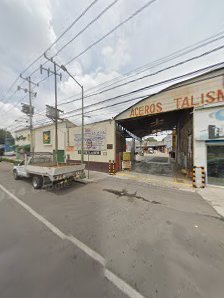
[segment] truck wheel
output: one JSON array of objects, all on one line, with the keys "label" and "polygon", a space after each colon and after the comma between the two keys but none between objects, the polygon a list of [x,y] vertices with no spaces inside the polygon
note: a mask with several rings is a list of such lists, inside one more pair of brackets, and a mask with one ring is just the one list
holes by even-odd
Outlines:
[{"label": "truck wheel", "polygon": [[32,184],[34,189],[40,189],[41,188],[43,184],[43,180],[41,176],[34,176],[32,179]]},{"label": "truck wheel", "polygon": [[18,170],[13,170],[13,175],[15,180],[18,180],[19,178],[17,171]]}]

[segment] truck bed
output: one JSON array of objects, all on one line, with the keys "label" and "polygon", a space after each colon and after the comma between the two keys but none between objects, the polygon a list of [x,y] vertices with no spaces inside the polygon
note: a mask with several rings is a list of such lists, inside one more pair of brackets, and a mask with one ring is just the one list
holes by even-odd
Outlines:
[{"label": "truck bed", "polygon": [[85,165],[78,164],[74,165],[58,164],[60,165],[52,164],[36,164],[34,165],[27,165],[26,168],[29,173],[32,174],[40,175],[45,176],[54,176],[66,174],[72,174],[78,171],[81,171],[85,169]]}]

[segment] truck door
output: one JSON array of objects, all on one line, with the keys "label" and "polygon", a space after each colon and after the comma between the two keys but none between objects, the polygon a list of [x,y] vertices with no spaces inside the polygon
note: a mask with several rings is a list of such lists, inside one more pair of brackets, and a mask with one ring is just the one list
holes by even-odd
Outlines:
[{"label": "truck door", "polygon": [[21,176],[26,177],[27,175],[24,162],[25,161],[21,162],[17,168],[18,175]]}]

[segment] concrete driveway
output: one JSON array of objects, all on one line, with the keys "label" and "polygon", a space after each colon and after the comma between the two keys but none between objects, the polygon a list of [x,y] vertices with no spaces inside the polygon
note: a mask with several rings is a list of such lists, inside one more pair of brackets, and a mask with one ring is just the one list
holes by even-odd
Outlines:
[{"label": "concrete driveway", "polygon": [[[11,166],[2,162],[0,166],[0,184],[29,206],[66,235],[72,235],[105,259],[105,267],[144,297],[182,297],[189,298],[204,297],[208,298],[215,297],[223,297],[224,285],[224,222],[210,206],[196,193],[155,186],[126,179],[120,179],[113,177],[108,177],[97,182],[85,185],[76,183],[70,188],[59,191],[34,191],[30,183],[24,180],[14,181],[11,174]],[[30,242],[30,251],[35,250]],[[131,293],[126,296],[134,297]],[[32,226],[29,233],[32,233]],[[35,230],[33,233],[36,239]],[[1,238],[5,238],[4,233]],[[11,243],[12,248],[15,243]]]}]

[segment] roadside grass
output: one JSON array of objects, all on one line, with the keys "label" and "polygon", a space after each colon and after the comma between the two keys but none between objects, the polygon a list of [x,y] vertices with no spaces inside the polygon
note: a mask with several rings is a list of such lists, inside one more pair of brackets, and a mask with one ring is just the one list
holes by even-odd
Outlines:
[{"label": "roadside grass", "polygon": [[17,164],[21,161],[20,160],[16,160],[5,157],[0,157],[0,161],[3,161],[15,164]]}]

